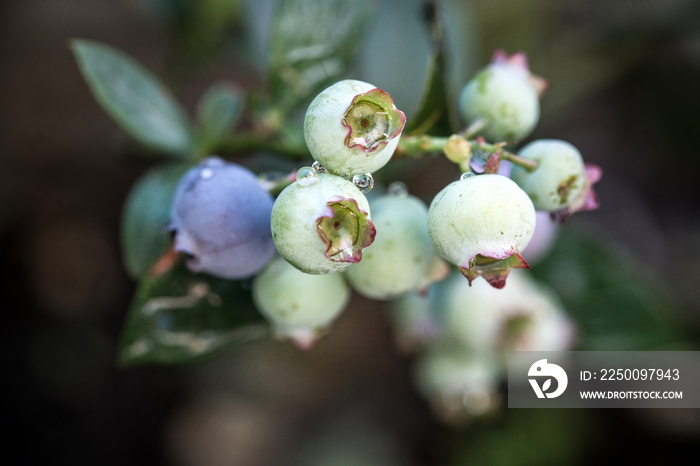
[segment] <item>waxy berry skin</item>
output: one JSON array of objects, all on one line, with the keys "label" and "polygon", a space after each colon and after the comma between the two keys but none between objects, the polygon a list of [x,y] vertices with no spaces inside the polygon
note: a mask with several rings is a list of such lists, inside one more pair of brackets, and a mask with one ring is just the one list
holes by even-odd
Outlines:
[{"label": "waxy berry skin", "polygon": [[435,260],[442,261],[438,258],[432,246],[427,227],[428,208],[422,201],[414,196],[384,195],[370,202],[374,224],[377,229],[377,236],[373,244],[364,251],[362,261],[349,267],[346,272],[348,279],[355,290],[368,298],[386,300],[426,286],[432,281],[429,276]]},{"label": "waxy berry skin", "polygon": [[389,94],[368,83],[355,80],[344,80],[333,85],[321,92],[311,103],[305,116],[304,127],[305,139],[312,157],[332,173],[340,175],[349,175],[374,172],[384,166],[392,156],[398,144],[405,122],[405,114],[396,108]]},{"label": "waxy berry skin", "polygon": [[428,225],[430,237],[437,252],[444,258],[459,267],[461,272],[471,281],[478,275],[483,275],[494,287],[503,288],[510,268],[528,268],[520,253],[528,244],[534,232],[536,217],[534,206],[527,194],[508,178],[494,173],[463,178],[450,184],[434,197],[429,210]]},{"label": "waxy berry skin", "polygon": [[572,145],[564,141],[551,139],[535,140],[523,147],[519,152],[519,156],[536,160],[539,164],[535,170],[529,171],[519,166],[514,166],[511,173],[511,177],[530,197],[537,210],[551,212],[560,210],[569,206],[582,195],[586,182],[584,162],[580,152]]},{"label": "waxy berry skin", "polygon": [[216,157],[209,157],[188,171],[178,184],[171,208],[171,217],[168,229],[174,233],[174,250],[188,254],[187,265],[192,271],[209,273],[223,278],[234,279],[249,277],[260,271],[276,252],[270,232],[270,215],[273,203],[271,195],[261,187],[254,173],[245,168]]},{"label": "waxy berry skin", "polygon": [[253,287],[253,298],[259,310],[273,326],[273,330],[278,336],[292,339],[301,349],[309,349],[327,326],[338,317],[345,308],[350,296],[350,291],[341,274],[313,275],[302,273],[279,256],[256,278]]},{"label": "waxy berry skin", "polygon": [[284,189],[275,202],[272,210],[271,221],[273,240],[278,251],[288,262],[301,271],[311,274],[324,274],[342,271],[351,263],[359,262],[362,257],[362,251],[373,241],[375,233],[374,227],[369,218],[370,207],[366,198],[353,183],[331,174],[319,173],[311,184],[304,185],[298,180]]},{"label": "waxy berry skin", "polygon": [[522,140],[532,132],[539,121],[540,113],[540,105],[538,92],[529,79],[529,71],[507,63],[493,63],[484,69],[465,85],[459,96],[458,105],[459,112],[465,123],[469,126],[478,120],[485,119],[487,124],[481,134],[488,140],[492,142],[513,142]]},{"label": "waxy berry skin", "polygon": [[514,271],[509,278],[508,285],[502,290],[497,290],[478,280],[471,287],[456,273],[440,284],[442,314],[444,318],[443,327],[447,337],[459,342],[466,350],[476,352],[494,352],[506,355],[508,351],[559,351],[569,349],[574,342],[575,328],[559,299],[550,289],[532,279],[526,272]]}]

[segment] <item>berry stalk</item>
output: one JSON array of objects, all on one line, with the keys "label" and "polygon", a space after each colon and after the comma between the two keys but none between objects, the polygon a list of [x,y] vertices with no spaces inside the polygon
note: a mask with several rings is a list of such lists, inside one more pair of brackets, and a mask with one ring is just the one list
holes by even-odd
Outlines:
[{"label": "berry stalk", "polygon": [[[426,155],[440,152],[444,152],[445,146],[449,139],[446,137],[434,137],[426,135],[419,136],[404,136],[400,141],[395,154],[399,157],[419,158]],[[539,163],[535,160],[524,158],[515,153],[503,149],[503,143],[491,144],[478,138],[469,141],[472,151],[472,157],[476,157],[486,161],[493,154],[500,153],[501,160],[507,160],[529,171],[535,170]]]}]

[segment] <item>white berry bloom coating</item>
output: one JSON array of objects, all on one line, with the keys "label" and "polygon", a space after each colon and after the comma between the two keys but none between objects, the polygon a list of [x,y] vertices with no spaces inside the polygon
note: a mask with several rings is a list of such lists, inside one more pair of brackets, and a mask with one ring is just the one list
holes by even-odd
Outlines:
[{"label": "white berry bloom coating", "polygon": [[293,339],[300,346],[307,348],[314,342],[320,332],[339,316],[346,306],[350,296],[350,291],[341,274],[317,275],[306,274],[293,267],[282,258],[278,257],[256,278],[253,287],[253,299],[258,309],[273,326],[276,334]]},{"label": "white berry bloom coating", "polygon": [[530,171],[518,166],[514,166],[511,173],[511,178],[530,196],[536,209],[549,212],[557,211],[569,206],[580,197],[586,183],[584,162],[580,152],[572,145],[565,141],[550,139],[544,139],[531,142],[519,151],[519,155],[540,162],[536,170]]},{"label": "white berry bloom coating", "polygon": [[[466,178],[453,182],[436,195],[430,206],[428,220],[429,233],[436,250],[443,258],[456,265],[471,282],[479,272],[495,287],[503,287],[510,267],[528,267],[519,253],[527,246],[534,232],[536,217],[534,206],[527,194],[508,178],[494,174],[486,174]],[[500,261],[506,259],[508,263]]]},{"label": "white berry bloom coating", "polygon": [[321,92],[311,103],[305,116],[304,127],[305,140],[312,156],[330,172],[340,175],[349,175],[361,173],[371,173],[383,167],[389,160],[397,147],[405,121],[405,115],[395,107],[389,94],[365,82],[354,80],[344,80],[333,85]]},{"label": "white berry bloom coating", "polygon": [[574,341],[574,325],[566,315],[562,304],[555,294],[549,289],[530,278],[527,273],[520,271],[513,271],[508,281],[508,286],[501,290],[494,289],[484,281],[476,281],[471,288],[462,277],[455,273],[440,285],[440,303],[444,318],[444,330],[448,336],[455,339],[471,351],[488,353],[497,352],[504,355],[508,351],[559,351],[569,349]]},{"label": "white berry bloom coating", "polygon": [[275,201],[271,216],[271,225],[273,240],[278,252],[292,265],[305,273],[314,274],[323,274],[343,271],[351,262],[359,262],[362,256],[362,249],[371,244],[375,233],[374,227],[369,218],[370,207],[366,198],[353,183],[331,174],[319,173],[317,181],[304,186],[297,181],[285,188]]},{"label": "white berry bloom coating", "polygon": [[187,265],[193,272],[204,272],[228,279],[239,279],[252,276],[259,272],[276,253],[270,233],[270,214],[273,204],[273,197],[260,184],[255,174],[247,169],[214,156],[204,159],[196,166],[187,171],[180,181],[174,195],[168,229],[174,233],[174,250],[188,254]]},{"label": "white berry bloom coating", "polygon": [[366,297],[383,300],[390,299],[425,286],[431,281],[428,275],[436,268],[433,261],[437,258],[428,233],[427,223],[428,211],[426,204],[414,196],[384,195],[370,202],[372,213],[372,220],[377,230],[377,235],[373,244],[364,251],[362,261],[349,267],[346,271],[347,277],[354,289]]},{"label": "white berry bloom coating", "polygon": [[538,122],[540,114],[540,107],[539,98],[536,90],[528,80],[527,74],[506,64],[492,64],[477,74],[461,91],[458,102],[458,109],[465,122],[469,125],[480,119],[487,119],[487,124],[482,133],[487,140],[494,142],[506,141],[511,142],[521,140],[529,135],[533,130]]}]

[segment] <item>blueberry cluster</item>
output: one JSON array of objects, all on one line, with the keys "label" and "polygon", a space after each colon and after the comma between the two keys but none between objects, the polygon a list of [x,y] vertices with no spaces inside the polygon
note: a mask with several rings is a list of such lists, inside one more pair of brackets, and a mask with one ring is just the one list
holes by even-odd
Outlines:
[{"label": "blueberry cluster", "polygon": [[[183,176],[173,201],[170,228],[174,233],[174,249],[187,254],[190,269],[232,279],[256,276],[253,288],[255,303],[279,336],[290,338],[302,348],[309,348],[346,306],[350,286],[369,299],[395,300],[397,326],[407,338],[405,344],[432,336],[440,326],[449,329],[450,337],[427,356],[426,378],[435,381],[445,370],[456,377],[477,380],[488,389],[495,375],[483,370],[484,358],[460,358],[449,352],[456,345],[488,349],[494,355],[500,347],[528,347],[527,340],[547,341],[547,329],[558,324],[556,306],[536,292],[525,277],[517,279],[506,294],[499,294],[512,268],[529,268],[522,254],[536,233],[537,209],[563,221],[575,211],[593,208],[598,204],[591,186],[600,176],[599,168],[585,165],[578,149],[561,140],[537,140],[513,154],[503,148],[530,135],[540,117],[539,97],[546,87],[545,81],[531,74],[523,53],[509,57],[499,51],[492,62],[464,87],[457,104],[468,129],[443,140],[424,137],[416,147],[426,153],[439,141],[445,156],[462,167],[463,175],[440,191],[429,206],[408,192],[403,183],[394,183],[382,194],[365,197],[374,184],[372,173],[385,166],[397,150],[405,156],[414,136],[409,136],[402,147],[405,118],[388,93],[366,82],[343,80],[320,92],[309,106],[304,119],[304,137],[315,164],[300,168],[274,201],[251,171],[213,156],[206,159]],[[449,276],[451,263],[465,278],[446,280],[439,305],[415,295],[417,291],[427,295],[432,284]],[[507,334],[519,321],[527,322],[530,333]],[[443,321],[438,325],[425,308],[443,308]],[[524,309],[512,310],[507,305],[517,294]],[[505,154],[509,154],[512,169],[506,171]]]}]

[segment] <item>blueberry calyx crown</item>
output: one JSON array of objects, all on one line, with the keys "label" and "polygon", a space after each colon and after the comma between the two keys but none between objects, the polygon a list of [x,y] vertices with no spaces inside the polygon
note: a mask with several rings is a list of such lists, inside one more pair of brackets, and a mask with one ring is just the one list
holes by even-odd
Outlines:
[{"label": "blueberry calyx crown", "polygon": [[384,146],[402,132],[406,119],[404,113],[396,108],[390,95],[381,89],[376,88],[355,96],[342,118],[342,124],[349,130],[344,142],[347,147],[352,148],[356,147],[363,150],[367,155]]}]

